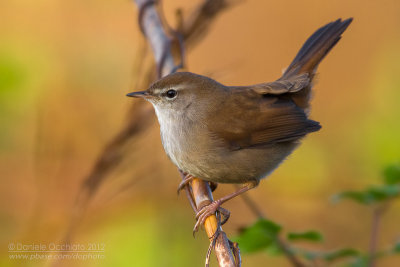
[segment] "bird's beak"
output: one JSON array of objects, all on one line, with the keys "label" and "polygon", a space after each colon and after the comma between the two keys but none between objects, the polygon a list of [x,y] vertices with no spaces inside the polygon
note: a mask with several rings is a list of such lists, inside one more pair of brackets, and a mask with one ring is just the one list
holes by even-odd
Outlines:
[{"label": "bird's beak", "polygon": [[147,91],[140,91],[136,92],[129,93],[125,96],[131,97],[142,98],[147,99],[149,96],[150,98],[150,96]]}]

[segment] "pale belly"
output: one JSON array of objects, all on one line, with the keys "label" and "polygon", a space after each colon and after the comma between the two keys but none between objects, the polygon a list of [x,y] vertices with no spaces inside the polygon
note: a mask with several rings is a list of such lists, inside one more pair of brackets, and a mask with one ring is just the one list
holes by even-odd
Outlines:
[{"label": "pale belly", "polygon": [[225,154],[211,155],[200,164],[209,168],[196,168],[197,163],[187,165],[189,172],[206,180],[221,183],[242,183],[254,180],[259,180],[266,177],[283,162],[288,155],[294,150],[295,146],[294,144],[279,144],[268,148],[258,149],[253,148],[226,152]]},{"label": "pale belly", "polygon": [[[289,154],[294,150],[297,145],[296,143],[280,143],[269,147],[232,150],[226,148],[214,140],[203,140],[208,137],[205,135],[194,142],[195,141],[184,144],[178,140],[183,136],[167,137],[169,136],[162,136],[164,148],[167,154],[175,165],[183,171],[204,180],[220,183],[243,183],[264,178],[280,165]],[[204,145],[205,143],[210,145]]]}]

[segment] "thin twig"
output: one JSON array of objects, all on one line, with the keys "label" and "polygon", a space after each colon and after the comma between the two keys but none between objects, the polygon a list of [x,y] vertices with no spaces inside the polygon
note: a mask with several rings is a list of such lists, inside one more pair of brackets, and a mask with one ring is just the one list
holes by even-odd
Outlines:
[{"label": "thin twig", "polygon": [[[183,24],[178,24],[179,28],[178,29],[182,34],[186,42],[185,43],[188,48],[194,43],[202,38],[205,33],[207,32],[210,27],[211,23],[215,17],[223,11],[232,6],[237,1],[229,0],[206,0],[197,7],[196,7],[191,16],[187,17],[187,18]],[[183,16],[180,13],[179,16]]]},{"label": "thin twig", "polygon": [[368,266],[370,267],[374,267],[376,263],[376,255],[377,245],[379,237],[380,226],[382,217],[386,212],[388,208],[389,202],[387,202],[375,208],[373,212],[372,221],[372,225],[370,241],[369,248],[369,261]]},{"label": "thin twig", "polygon": [[277,237],[276,239],[276,243],[277,243],[280,249],[281,249],[293,266],[298,267],[303,267],[307,266],[298,259],[298,258],[292,251],[289,247],[281,238]]},{"label": "thin twig", "polygon": [[[248,207],[254,214],[255,215],[259,218],[265,218],[264,214],[255,202],[249,195],[245,193],[246,194],[240,194],[241,197],[244,202]],[[236,185],[235,184],[235,188],[237,189],[240,187]]]}]

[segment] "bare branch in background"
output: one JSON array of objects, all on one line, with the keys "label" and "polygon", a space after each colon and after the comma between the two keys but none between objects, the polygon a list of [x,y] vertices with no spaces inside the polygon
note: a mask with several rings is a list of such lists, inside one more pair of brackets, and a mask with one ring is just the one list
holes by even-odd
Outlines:
[{"label": "bare branch in background", "polygon": [[369,262],[367,266],[372,267],[376,266],[376,257],[379,234],[381,222],[383,215],[385,214],[389,207],[390,202],[387,202],[383,204],[374,208],[372,220],[372,226],[370,239],[369,250]]},{"label": "bare branch in background", "polygon": [[[178,31],[181,32],[184,38],[186,47],[191,47],[191,45],[202,39],[209,29],[213,21],[220,12],[225,10],[229,7],[231,7],[234,2],[233,0],[206,0],[195,9],[191,15],[184,19],[183,18],[184,23],[178,24]],[[184,16],[178,13],[177,16]]]},{"label": "bare branch in background", "polygon": [[169,74],[175,69],[175,63],[173,55],[171,51],[171,39],[166,32],[162,26],[163,25],[160,17],[155,7],[156,1],[152,0],[135,0],[136,3],[139,9],[139,25],[142,32],[146,37],[151,45],[157,67],[157,78],[160,78]]}]

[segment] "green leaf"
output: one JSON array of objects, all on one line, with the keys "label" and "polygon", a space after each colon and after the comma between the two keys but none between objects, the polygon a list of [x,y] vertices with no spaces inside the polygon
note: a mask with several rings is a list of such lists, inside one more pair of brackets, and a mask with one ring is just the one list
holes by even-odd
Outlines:
[{"label": "green leaf", "polygon": [[396,243],[393,249],[393,252],[396,253],[400,253],[400,241]]},{"label": "green leaf", "polygon": [[398,196],[400,193],[400,187],[396,185],[382,185],[384,186],[374,187],[370,188],[367,192],[371,195],[374,200],[378,202],[378,201],[382,201],[387,199],[390,198]]},{"label": "green leaf", "polygon": [[359,256],[360,254],[360,252],[354,249],[350,248],[345,248],[343,249],[339,249],[325,254],[323,258],[327,261],[330,262],[335,261],[333,260],[343,259],[343,258]]},{"label": "green leaf", "polygon": [[335,196],[334,199],[337,201],[343,199],[350,199],[362,204],[373,204],[379,202],[384,201],[390,198],[400,196],[400,186],[396,185],[384,185],[372,187],[364,191],[349,191],[343,192]]},{"label": "green leaf", "polygon": [[239,244],[241,251],[245,253],[251,252],[255,252],[273,246],[277,247],[276,241],[278,233],[280,232],[281,228],[279,225],[271,221],[264,219],[260,219],[252,225],[243,229],[237,238],[235,239]]},{"label": "green leaf", "polygon": [[280,248],[278,243],[276,242],[272,242],[266,249],[267,254],[269,254],[271,256],[277,256],[282,255],[283,252],[281,248]]},{"label": "green leaf", "polygon": [[337,202],[343,199],[348,199],[353,200],[360,203],[365,204],[370,204],[374,201],[368,193],[363,191],[345,191],[334,196],[333,200],[336,202]]},{"label": "green leaf", "polygon": [[396,164],[394,164],[387,167],[384,171],[384,179],[385,183],[390,185],[395,184],[399,184],[400,182],[400,163]]},{"label": "green leaf", "polygon": [[304,240],[309,241],[318,242],[323,240],[323,237],[319,232],[311,230],[305,232],[299,233],[289,232],[287,236],[288,240],[293,241],[299,241]]}]

